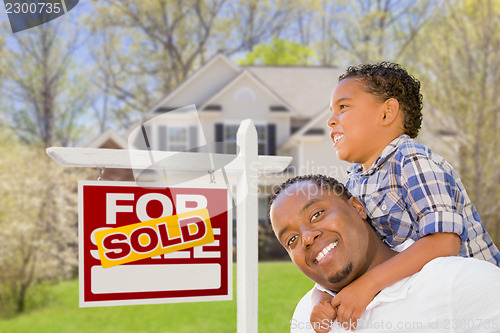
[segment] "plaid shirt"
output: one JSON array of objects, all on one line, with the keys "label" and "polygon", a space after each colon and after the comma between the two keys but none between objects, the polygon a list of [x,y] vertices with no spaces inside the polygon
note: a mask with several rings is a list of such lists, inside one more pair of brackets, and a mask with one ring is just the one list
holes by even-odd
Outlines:
[{"label": "plaid shirt", "polygon": [[406,135],[402,135],[389,144],[370,168],[365,171],[360,163],[352,166],[349,171],[349,180],[346,185],[353,195],[359,198],[365,205],[372,224],[382,240],[392,247],[400,244],[409,238],[416,240],[430,234],[441,232],[450,232],[458,234],[462,241],[459,255],[465,257],[473,257],[491,262],[500,267],[500,253],[483,227],[479,216],[470,200],[456,171],[442,158],[423,145],[411,139]]}]

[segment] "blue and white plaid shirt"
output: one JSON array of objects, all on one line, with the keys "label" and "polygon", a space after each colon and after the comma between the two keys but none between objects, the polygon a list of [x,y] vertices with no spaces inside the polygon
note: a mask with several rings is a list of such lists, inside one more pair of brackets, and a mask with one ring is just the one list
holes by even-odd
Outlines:
[{"label": "blue and white plaid shirt", "polygon": [[491,262],[500,267],[500,253],[481,223],[481,219],[469,198],[458,174],[449,163],[426,147],[412,139],[407,135],[402,135],[390,143],[368,170],[364,170],[361,164],[353,165],[349,171],[349,180],[346,185],[353,195],[357,197],[364,203],[373,226],[383,241],[392,247],[400,244],[409,238],[415,240],[436,232],[449,232],[458,234],[462,241],[459,255],[463,257],[473,257]]}]

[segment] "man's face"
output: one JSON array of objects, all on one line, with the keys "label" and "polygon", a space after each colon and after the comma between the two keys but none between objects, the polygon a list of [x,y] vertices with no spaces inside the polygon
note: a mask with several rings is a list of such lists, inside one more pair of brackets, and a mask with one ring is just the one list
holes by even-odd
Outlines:
[{"label": "man's face", "polygon": [[276,198],[271,207],[270,215],[274,231],[278,239],[287,251],[290,257],[297,267],[308,277],[321,285],[334,291],[338,291],[368,270],[374,251],[369,237],[370,227],[363,219],[366,215],[363,205],[354,197],[346,201],[329,190],[321,189],[315,184],[309,181],[303,181],[291,185]]},{"label": "man's face", "polygon": [[339,82],[332,94],[330,106],[331,114],[326,124],[330,127],[330,136],[339,159],[352,163],[361,163],[366,168],[370,167],[379,155],[377,127],[382,116],[383,116],[384,104],[377,99],[373,95],[363,91],[361,83],[352,78],[348,78]]}]

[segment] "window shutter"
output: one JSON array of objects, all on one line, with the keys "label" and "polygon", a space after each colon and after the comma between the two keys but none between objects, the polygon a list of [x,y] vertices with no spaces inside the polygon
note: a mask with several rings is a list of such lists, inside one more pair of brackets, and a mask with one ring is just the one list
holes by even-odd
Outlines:
[{"label": "window shutter", "polygon": [[215,152],[218,153],[224,153],[223,144],[222,142],[224,141],[223,136],[224,125],[221,123],[216,123],[215,126]]},{"label": "window shutter", "polygon": [[167,149],[167,126],[163,125],[159,125],[161,126],[158,126],[158,136],[159,140],[158,144],[159,150],[164,151],[168,150]]},{"label": "window shutter", "polygon": [[[145,150],[149,149],[147,143],[150,143],[149,139],[150,139],[151,130],[149,126],[145,125],[141,125],[143,126],[139,127],[133,142],[134,148],[140,150]],[[143,128],[146,133],[146,138],[144,135]]]},{"label": "window shutter", "polygon": [[267,146],[268,144],[267,150],[267,154],[270,155],[276,155],[276,125],[274,124],[268,124],[267,129]]},{"label": "window shutter", "polygon": [[195,126],[190,126],[189,129],[189,135],[188,150],[193,152],[197,152],[198,150],[198,134],[197,127]]}]

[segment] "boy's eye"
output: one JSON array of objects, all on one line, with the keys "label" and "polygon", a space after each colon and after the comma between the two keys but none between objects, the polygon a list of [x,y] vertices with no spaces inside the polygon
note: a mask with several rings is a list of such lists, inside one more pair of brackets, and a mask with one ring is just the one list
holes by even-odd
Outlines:
[{"label": "boy's eye", "polygon": [[290,247],[297,238],[297,235],[292,236],[289,240],[288,239],[287,246],[289,246]]},{"label": "boy's eye", "polygon": [[322,210],[320,211],[319,211],[313,214],[313,216],[311,218],[311,222],[315,222],[313,221],[317,219],[318,217],[319,219],[319,216],[323,214],[324,211]]},{"label": "boy's eye", "polygon": [[340,105],[339,108],[341,111],[348,106],[346,105]]}]

